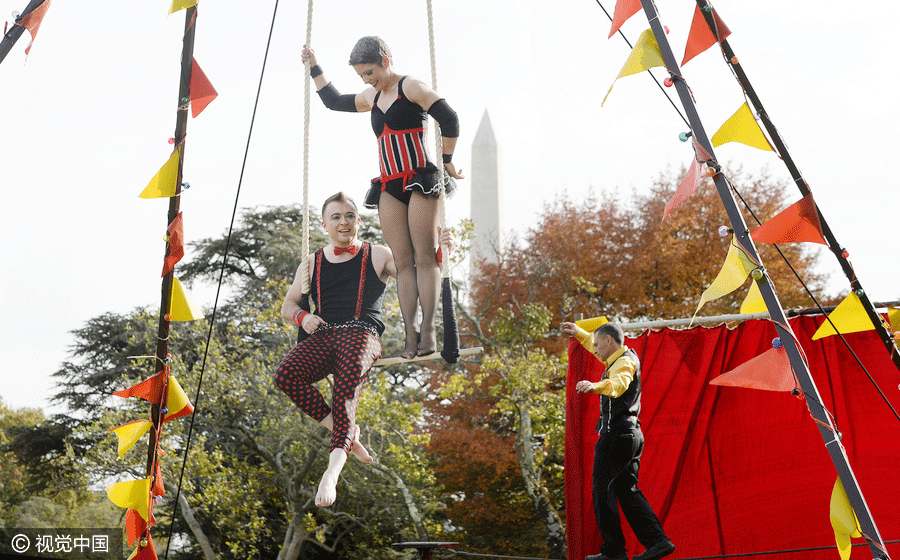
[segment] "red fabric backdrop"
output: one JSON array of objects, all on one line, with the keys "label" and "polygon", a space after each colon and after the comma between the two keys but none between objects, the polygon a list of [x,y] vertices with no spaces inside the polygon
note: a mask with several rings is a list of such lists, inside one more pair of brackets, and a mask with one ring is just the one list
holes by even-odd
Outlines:
[{"label": "red fabric backdrop", "polygon": [[[725,327],[647,332],[626,342],[642,359],[642,409],[640,417],[646,440],[640,471],[640,485],[677,549],[672,559],[821,547],[829,550],[754,556],[769,559],[839,559],[829,518],[830,497],[837,474],[804,400],[788,393],[708,385],[709,381],[769,349],[777,332],[769,321],[748,321],[731,330]],[[856,476],[884,541],[900,540],[900,423],[837,336],[810,341],[824,317],[799,317],[790,323],[806,355],[821,397],[834,418]],[[574,385],[581,379],[599,380],[603,365],[574,341],[570,341],[566,420],[566,510],[569,560],[582,560],[586,554],[597,554],[601,543],[591,505],[591,472],[599,396],[575,394]],[[844,336],[895,408],[900,404],[900,376],[876,334],[872,331]],[[629,555],[644,551],[625,524]],[[851,559],[872,559],[868,547],[854,546]],[[900,559],[900,544],[887,545],[891,558]]]}]

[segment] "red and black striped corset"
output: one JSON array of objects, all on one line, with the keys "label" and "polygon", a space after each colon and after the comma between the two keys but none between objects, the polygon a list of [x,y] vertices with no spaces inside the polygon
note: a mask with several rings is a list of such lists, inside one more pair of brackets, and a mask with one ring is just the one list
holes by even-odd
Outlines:
[{"label": "red and black striped corset", "polygon": [[411,177],[430,165],[425,142],[427,115],[425,110],[404,95],[402,87],[405,76],[398,83],[398,97],[384,113],[377,104],[381,92],[377,92],[371,118],[373,130],[378,138],[382,191],[387,182],[396,179],[402,179],[404,188]]}]

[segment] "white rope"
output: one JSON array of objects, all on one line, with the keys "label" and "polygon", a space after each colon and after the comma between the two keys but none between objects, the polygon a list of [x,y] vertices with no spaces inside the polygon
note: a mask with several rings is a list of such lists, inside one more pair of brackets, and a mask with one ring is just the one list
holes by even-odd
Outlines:
[{"label": "white rope", "polygon": [[[435,38],[433,18],[432,0],[426,0],[430,55],[432,89],[437,92],[438,88],[436,56]],[[442,162],[442,137],[439,124],[434,119],[435,143],[435,158],[438,169],[440,185],[444,185],[445,169]],[[439,222],[442,232],[447,226],[445,193],[442,188],[439,197],[438,207],[439,217]],[[450,278],[449,246],[442,245],[441,250],[443,258],[442,269],[442,277]]]},{"label": "white rope", "polygon": [[[302,293],[309,293],[309,246],[310,242],[309,211],[309,148],[310,126],[310,92],[311,88],[310,63],[308,59],[304,64],[304,135],[303,158],[303,202],[302,231],[302,262],[301,267],[303,271],[302,278]],[[311,46],[313,14],[313,0],[308,0],[308,9],[306,35],[306,45]]]}]

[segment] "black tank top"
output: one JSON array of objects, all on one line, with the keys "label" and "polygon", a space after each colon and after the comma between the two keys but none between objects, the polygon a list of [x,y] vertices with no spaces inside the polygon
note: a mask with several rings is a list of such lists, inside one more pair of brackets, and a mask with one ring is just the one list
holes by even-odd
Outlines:
[{"label": "black tank top", "polygon": [[[316,314],[332,326],[347,322],[357,318],[375,327],[380,335],[384,332],[385,326],[381,319],[381,310],[386,284],[380,280],[372,264],[370,243],[364,243],[362,249],[349,261],[338,263],[329,262],[324,256],[323,249],[317,250],[310,292],[311,297],[316,306]],[[365,270],[365,277],[361,280],[362,271]]]}]

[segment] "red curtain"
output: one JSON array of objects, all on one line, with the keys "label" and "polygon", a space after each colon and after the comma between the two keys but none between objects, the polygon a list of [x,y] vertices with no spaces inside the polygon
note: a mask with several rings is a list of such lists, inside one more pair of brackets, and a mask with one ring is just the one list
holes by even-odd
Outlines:
[{"label": "red curtain", "polygon": [[[823,441],[803,399],[789,393],[709,385],[709,381],[771,348],[777,333],[769,321],[748,321],[733,329],[724,327],[646,332],[625,342],[638,353],[642,363],[642,407],[640,418],[646,441],[640,469],[640,486],[678,550],[669,558],[712,557],[716,555],[772,552],[755,558],[794,560],[839,558],[829,517],[830,496],[837,475]],[[789,322],[808,358],[811,371],[824,405],[832,414],[864,496],[883,540],[900,540],[900,423],[838,336],[810,341],[824,317],[795,318]],[[603,365],[574,341],[570,341],[566,418],[566,511],[569,559],[578,560],[598,552],[601,543],[591,504],[591,475],[599,396],[575,394],[574,385],[581,379],[599,380]],[[844,336],[896,410],[900,375],[874,330]],[[644,551],[622,518],[630,556]],[[872,556],[867,546],[854,546],[851,559],[870,560]],[[830,546],[827,550],[780,553],[772,551]],[[891,557],[900,559],[900,544],[888,544]]]}]

